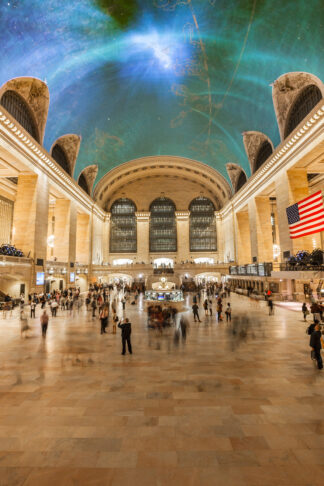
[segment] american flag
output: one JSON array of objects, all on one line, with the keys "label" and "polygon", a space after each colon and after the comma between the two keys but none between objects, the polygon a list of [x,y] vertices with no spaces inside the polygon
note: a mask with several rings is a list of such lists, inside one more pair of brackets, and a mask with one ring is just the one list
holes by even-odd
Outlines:
[{"label": "american flag", "polygon": [[315,233],[320,232],[324,230],[324,208],[321,191],[318,191],[286,209],[290,232],[290,238],[294,239]]}]

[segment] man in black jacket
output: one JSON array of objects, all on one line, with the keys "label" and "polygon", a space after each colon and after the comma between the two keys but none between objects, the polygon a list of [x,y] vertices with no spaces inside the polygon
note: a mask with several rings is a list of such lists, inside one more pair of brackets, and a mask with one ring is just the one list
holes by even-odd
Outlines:
[{"label": "man in black jacket", "polygon": [[310,346],[311,346],[313,351],[314,351],[316,362],[317,360],[318,369],[323,369],[323,363],[321,355],[321,335],[320,326],[318,322],[317,322],[315,326],[315,328],[311,335],[310,342]]},{"label": "man in black jacket", "polygon": [[128,319],[129,318],[126,318],[124,323],[123,324],[119,323],[118,326],[122,330],[121,334],[122,340],[122,355],[126,355],[126,343],[127,341],[128,350],[131,355],[132,353],[131,338],[131,324]]}]

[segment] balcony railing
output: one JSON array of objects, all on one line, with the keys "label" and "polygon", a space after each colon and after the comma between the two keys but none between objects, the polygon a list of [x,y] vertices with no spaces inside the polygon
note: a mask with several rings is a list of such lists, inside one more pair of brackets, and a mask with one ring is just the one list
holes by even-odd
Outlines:
[{"label": "balcony railing", "polygon": [[324,272],[324,264],[318,265],[304,264],[300,263],[292,264],[288,262],[286,263],[280,263],[280,271],[317,271]]},{"label": "balcony railing", "polygon": [[272,263],[256,263],[252,264],[248,264],[244,265],[232,266],[229,267],[229,271],[230,275],[235,275],[258,276],[271,276],[271,272],[273,268],[273,267]]}]

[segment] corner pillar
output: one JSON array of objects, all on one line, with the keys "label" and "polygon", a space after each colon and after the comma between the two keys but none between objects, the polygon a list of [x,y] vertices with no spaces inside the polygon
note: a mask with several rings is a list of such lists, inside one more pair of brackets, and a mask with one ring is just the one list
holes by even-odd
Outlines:
[{"label": "corner pillar", "polygon": [[258,262],[272,262],[273,258],[272,225],[271,227],[271,206],[269,197],[261,196],[250,198],[248,205],[249,219],[251,246],[252,261],[254,256]]}]

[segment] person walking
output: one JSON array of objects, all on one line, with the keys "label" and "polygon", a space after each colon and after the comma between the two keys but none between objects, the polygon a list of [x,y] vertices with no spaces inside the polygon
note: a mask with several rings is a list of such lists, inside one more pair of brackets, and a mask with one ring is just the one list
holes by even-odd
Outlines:
[{"label": "person walking", "polygon": [[195,323],[197,318],[198,322],[201,322],[199,316],[198,312],[199,308],[197,304],[198,303],[194,303],[192,306],[193,315],[194,319],[194,321]]},{"label": "person walking", "polygon": [[320,325],[318,321],[315,325],[314,331],[312,333],[310,339],[310,348],[311,346],[313,353],[314,351],[314,356],[317,362],[318,369],[323,369],[323,363],[321,355],[321,347],[322,349],[321,339],[322,335],[320,329]]},{"label": "person walking", "polygon": [[57,313],[58,304],[56,300],[57,299],[53,299],[50,306],[51,308],[52,316],[55,317],[56,317]]},{"label": "person walking", "polygon": [[44,310],[43,313],[40,318],[41,325],[42,331],[42,337],[46,338],[46,333],[47,331],[49,318],[47,312],[46,314],[46,310]]},{"label": "person walking", "polygon": [[33,301],[31,301],[30,306],[30,316],[31,318],[35,318],[36,303]]},{"label": "person walking", "polygon": [[26,337],[26,334],[29,329],[28,321],[27,317],[23,308],[22,308],[20,312],[20,317],[21,331],[21,335],[22,337]]},{"label": "person walking", "polygon": [[231,321],[231,307],[229,302],[227,305],[227,307],[225,312],[226,316],[226,322]]},{"label": "person walking", "polygon": [[108,309],[107,305],[104,305],[101,310],[99,315],[101,323],[101,334],[106,333],[106,330],[108,318]]},{"label": "person walking", "polygon": [[222,299],[220,298],[218,298],[217,305],[217,319],[218,321],[222,321],[223,320],[222,317]]},{"label": "person walking", "polygon": [[305,323],[306,322],[306,318],[309,313],[307,306],[308,305],[304,302],[302,306],[302,311],[304,319]]},{"label": "person walking", "polygon": [[203,305],[203,307],[205,311],[205,316],[208,316],[208,301],[209,300],[205,299]]},{"label": "person walking", "polygon": [[130,354],[132,354],[131,337],[131,323],[130,323],[128,318],[126,318],[124,323],[122,325],[119,321],[118,327],[121,329],[122,347],[122,353],[120,354],[125,355],[126,353],[126,342],[127,344],[128,350]]},{"label": "person walking", "polygon": [[268,300],[269,312],[269,316],[274,314],[274,310],[273,301],[271,297]]},{"label": "person walking", "polygon": [[181,328],[182,341],[184,342],[186,341],[187,333],[189,329],[189,324],[186,318],[182,316],[180,320],[180,330]]},{"label": "person walking", "polygon": [[114,315],[113,318],[113,324],[112,333],[115,334],[116,334],[116,329],[118,320],[119,320],[117,315]]},{"label": "person walking", "polygon": [[92,311],[92,316],[94,319],[96,311],[97,307],[97,301],[95,297],[94,296],[91,303]]}]

